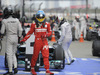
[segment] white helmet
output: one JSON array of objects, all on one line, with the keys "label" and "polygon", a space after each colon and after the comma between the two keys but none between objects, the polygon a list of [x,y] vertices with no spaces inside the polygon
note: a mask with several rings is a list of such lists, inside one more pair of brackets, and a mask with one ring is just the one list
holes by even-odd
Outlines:
[{"label": "white helmet", "polygon": [[77,14],[75,14],[75,17],[79,18],[80,16]]}]

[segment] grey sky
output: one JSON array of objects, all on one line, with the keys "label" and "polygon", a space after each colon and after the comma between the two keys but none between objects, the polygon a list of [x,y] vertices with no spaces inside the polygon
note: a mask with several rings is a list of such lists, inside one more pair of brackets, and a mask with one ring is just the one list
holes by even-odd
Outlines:
[{"label": "grey sky", "polygon": [[[34,4],[36,9],[37,8],[38,8],[40,3],[43,2],[43,4],[41,6],[42,9],[49,6],[46,6],[46,2],[47,4],[48,0],[47,1],[45,0],[35,0],[34,2],[34,0],[28,3],[27,1],[26,5],[30,4],[29,5],[32,3],[36,3]],[[14,5],[13,6],[17,4],[20,4],[21,0],[1,0],[3,5],[8,5],[6,6],[10,5]],[[61,0],[63,1],[59,0],[58,4],[59,2],[59,7],[63,7],[63,8],[71,6],[70,5],[70,0]],[[100,0],[88,0],[89,2],[87,3],[91,3],[91,7],[99,7],[100,9]],[[77,1],[77,2],[82,0],[75,0],[73,1]],[[55,1],[50,1],[53,2]],[[57,1],[56,0],[56,2],[57,2]],[[51,4],[51,6],[52,6],[52,5]],[[28,7],[28,6],[27,5],[27,7]],[[34,6],[33,5],[33,7],[34,7]]]}]

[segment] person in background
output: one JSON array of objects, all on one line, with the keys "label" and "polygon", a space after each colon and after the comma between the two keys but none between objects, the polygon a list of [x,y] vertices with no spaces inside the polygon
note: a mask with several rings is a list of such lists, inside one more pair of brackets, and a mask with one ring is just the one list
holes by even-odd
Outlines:
[{"label": "person in background", "polygon": [[[1,30],[2,25],[2,21],[3,15],[2,9],[0,9],[0,30]],[[0,36],[1,36],[1,32],[0,32]]]},{"label": "person in background", "polygon": [[[65,18],[63,18],[63,23],[61,25],[61,36],[59,40],[58,38],[58,42],[57,40],[58,44],[62,45],[62,47],[64,51],[66,60],[67,60],[67,63],[65,64],[69,65],[74,62],[74,59],[69,49],[70,45],[72,41],[72,36],[71,25],[67,22]],[[71,62],[70,59],[69,58],[71,58]]]},{"label": "person in background", "polygon": [[56,24],[59,24],[59,21],[58,16],[56,16],[55,21]]},{"label": "person in background", "polygon": [[3,11],[3,19],[4,19],[8,18],[8,14],[7,11],[8,13],[8,8],[6,6],[5,9]]},{"label": "person in background", "polygon": [[83,38],[86,39],[86,35],[87,31],[86,33],[87,24],[85,18],[82,16],[80,19],[81,28],[80,37],[82,32],[83,34]]},{"label": "person in background", "polygon": [[34,23],[36,19],[35,14],[33,14],[33,16],[31,20],[34,22],[32,23]]},{"label": "person in background", "polygon": [[55,21],[53,17],[50,18],[50,24],[52,32],[55,25]]},{"label": "person in background", "polygon": [[22,28],[20,23],[18,19],[17,18],[13,18],[13,11],[11,7],[9,7],[5,9],[6,13],[6,15],[7,15],[5,19],[2,20],[2,24],[1,33],[2,34],[6,33],[6,52],[7,56],[8,68],[9,68],[7,73],[3,74],[6,75],[13,75],[13,66],[14,68],[14,74],[16,74],[18,72],[17,67],[17,62],[16,55],[15,55],[17,51],[18,37],[21,37],[22,33]]},{"label": "person in background", "polygon": [[49,48],[47,38],[48,37],[50,36],[52,32],[51,29],[50,24],[45,21],[45,15],[44,11],[40,10],[38,11],[37,11],[36,15],[36,19],[35,23],[33,23],[31,24],[31,28],[30,29],[26,35],[20,42],[24,42],[30,37],[33,32],[34,32],[35,38],[34,51],[31,61],[31,71],[33,75],[37,75],[37,73],[36,73],[34,68],[38,57],[40,50],[41,52],[43,57],[43,61],[45,66],[43,67],[46,69],[46,73],[50,75],[54,75],[54,73],[50,72],[49,67]]},{"label": "person in background", "polygon": [[80,31],[79,33],[80,29],[79,31],[79,25],[80,21],[79,20],[79,16],[77,16],[79,15],[75,16],[75,18],[73,22],[73,26],[75,29],[75,40],[78,40],[79,39]]},{"label": "person in background", "polygon": [[18,11],[14,11],[16,12],[14,14],[16,18],[20,19],[20,10],[16,10]]}]

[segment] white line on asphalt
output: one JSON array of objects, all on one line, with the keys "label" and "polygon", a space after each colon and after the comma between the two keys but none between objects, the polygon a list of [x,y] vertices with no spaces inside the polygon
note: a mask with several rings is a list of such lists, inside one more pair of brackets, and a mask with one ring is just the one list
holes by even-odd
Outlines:
[{"label": "white line on asphalt", "polygon": [[81,58],[81,60],[88,61],[86,58]]},{"label": "white line on asphalt", "polygon": [[96,59],[98,58],[94,59],[96,58],[90,60],[100,61],[100,59]]},{"label": "white line on asphalt", "polygon": [[[59,72],[51,71],[52,72],[55,74],[59,74]],[[41,71],[38,73],[47,73],[45,71]]]}]

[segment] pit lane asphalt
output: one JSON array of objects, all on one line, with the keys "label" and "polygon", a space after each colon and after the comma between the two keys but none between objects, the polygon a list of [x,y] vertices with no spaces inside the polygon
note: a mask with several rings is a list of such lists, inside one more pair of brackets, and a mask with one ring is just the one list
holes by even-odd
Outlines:
[{"label": "pit lane asphalt", "polygon": [[[73,40],[70,46],[70,48],[69,48],[72,53],[73,57],[78,58],[100,58],[100,57],[96,56],[93,56],[92,53],[92,45],[93,41],[88,41],[84,40],[84,42],[74,41]],[[5,42],[6,44],[5,39],[6,39],[5,36],[3,40],[2,38],[2,52],[1,50],[0,55],[4,55],[5,53],[5,49],[6,47]],[[56,42],[53,42],[49,41],[49,44],[51,45]]]},{"label": "pit lane asphalt", "polygon": [[[70,65],[66,65],[65,69],[60,71],[58,70],[53,70],[51,69],[53,73],[54,71],[55,75],[100,75],[99,65],[100,63],[99,64],[100,59],[97,58],[100,58],[100,57],[94,56],[92,54],[92,42],[94,41],[88,41],[84,40],[84,42],[74,41],[73,40],[70,46],[70,49],[72,53],[74,58],[75,58],[75,62],[74,63]],[[0,56],[1,54],[0,59],[2,59],[0,63],[1,64],[0,68],[1,66],[0,71],[0,75],[1,75],[6,72],[6,68],[5,70],[4,65],[3,59],[4,60],[5,49],[6,45],[3,43],[7,43],[3,40],[5,39],[2,40],[3,48],[0,54]],[[30,72],[26,73],[26,71],[20,70],[19,71],[17,75],[28,75],[32,74]],[[42,69],[41,72],[37,72],[38,74],[39,75],[44,75],[45,73],[44,69]],[[53,42],[49,41],[49,44],[51,45],[56,42]]]},{"label": "pit lane asphalt", "polygon": [[[93,40],[91,41],[84,40],[84,42],[80,42],[79,40],[75,41],[72,41],[72,42],[69,49],[70,49],[71,52],[74,58],[100,58],[100,57],[96,56],[93,56],[92,53],[92,46]],[[49,42],[51,46],[54,42],[49,41]]]}]

